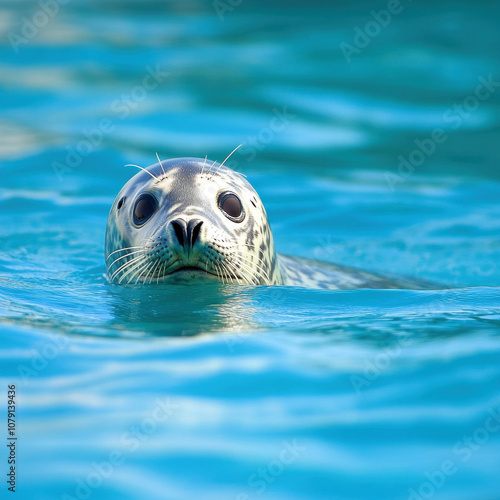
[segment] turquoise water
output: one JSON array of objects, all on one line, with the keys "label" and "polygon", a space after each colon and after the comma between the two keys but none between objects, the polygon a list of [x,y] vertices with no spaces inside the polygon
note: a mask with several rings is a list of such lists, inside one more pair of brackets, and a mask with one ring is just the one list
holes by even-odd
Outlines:
[{"label": "turquoise water", "polygon": [[[410,499],[491,500],[500,498],[500,290],[500,179],[498,138],[500,129],[499,4],[494,2],[403,2],[387,18],[388,2],[357,2],[348,8],[339,3],[234,1],[227,3],[140,1],[59,1],[45,20],[39,3],[18,0],[0,2],[0,308],[2,409],[7,407],[7,384],[17,386],[16,497],[23,500],[85,499],[324,500]],[[104,232],[109,207],[124,182],[135,173],[126,163],[148,166],[160,157],[197,156],[221,160],[241,142],[229,164],[247,175],[266,205],[279,251],[396,276],[409,276],[437,283],[436,291],[366,290],[331,292],[303,289],[222,285],[117,287],[104,280]],[[6,447],[0,455],[1,497],[8,497]],[[2,415],[2,439],[6,438],[6,412]]]}]

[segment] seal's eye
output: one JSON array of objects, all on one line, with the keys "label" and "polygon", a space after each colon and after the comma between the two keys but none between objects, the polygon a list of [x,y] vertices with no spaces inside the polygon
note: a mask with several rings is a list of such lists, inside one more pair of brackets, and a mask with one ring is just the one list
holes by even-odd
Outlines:
[{"label": "seal's eye", "polygon": [[142,194],[137,200],[135,204],[133,215],[134,223],[138,226],[142,225],[152,216],[156,209],[157,205],[157,201],[152,195],[148,194]]},{"label": "seal's eye", "polygon": [[242,222],[245,216],[241,202],[239,198],[235,194],[231,193],[222,193],[219,197],[218,203],[219,207],[222,211],[226,217],[235,222]]}]

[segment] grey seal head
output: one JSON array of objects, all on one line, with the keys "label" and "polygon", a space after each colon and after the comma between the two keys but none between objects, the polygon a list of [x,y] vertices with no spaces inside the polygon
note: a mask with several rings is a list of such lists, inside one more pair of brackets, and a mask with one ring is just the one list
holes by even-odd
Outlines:
[{"label": "grey seal head", "polygon": [[119,284],[189,282],[204,280],[215,280],[229,283],[253,285],[288,285],[312,288],[332,289],[413,287],[355,269],[277,254],[271,229],[264,206],[255,190],[242,175],[219,163],[196,158],[180,158],[162,161],[141,170],[125,184],[112,205],[107,222],[105,248],[107,275],[110,282]]},{"label": "grey seal head", "polygon": [[264,207],[257,193],[243,176],[218,163],[195,158],[180,158],[160,162],[142,170],[126,184],[116,198],[109,215],[106,234],[106,258],[109,281],[119,283],[158,282],[205,279],[257,285],[282,284],[283,280],[276,258],[273,237]]}]

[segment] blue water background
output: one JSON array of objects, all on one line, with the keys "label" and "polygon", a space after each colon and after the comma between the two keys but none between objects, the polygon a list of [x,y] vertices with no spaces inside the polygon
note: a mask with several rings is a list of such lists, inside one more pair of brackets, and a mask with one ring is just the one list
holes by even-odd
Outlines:
[{"label": "blue water background", "polygon": [[[261,2],[249,0],[216,3],[115,0],[61,2],[45,21],[40,2],[3,0],[0,6],[0,305],[2,440],[6,437],[7,384],[17,385],[17,494],[7,492],[7,448],[1,454],[1,497],[31,500],[79,499],[330,500],[408,499],[491,500],[500,498],[500,268],[499,86],[475,98],[482,81],[500,81],[500,4],[488,1],[403,2],[386,26],[373,24],[375,13],[388,8],[388,2]],[[397,276],[409,276],[436,282],[436,291],[362,290],[339,292],[232,285],[111,287],[104,278],[104,231],[109,208],[121,185],[135,173],[126,163],[148,166],[160,157],[194,156],[221,161],[239,143],[244,144],[228,163],[246,174],[265,202],[279,251]],[[418,153],[417,140],[429,154]]]}]

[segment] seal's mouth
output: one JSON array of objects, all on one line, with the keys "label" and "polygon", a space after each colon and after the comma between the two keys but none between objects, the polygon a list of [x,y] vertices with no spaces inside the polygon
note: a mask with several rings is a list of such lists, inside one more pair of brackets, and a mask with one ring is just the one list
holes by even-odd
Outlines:
[{"label": "seal's mouth", "polygon": [[198,265],[191,263],[185,263],[177,262],[168,269],[166,271],[160,279],[166,282],[169,281],[181,282],[190,281],[219,281],[231,283],[243,281],[238,272],[235,272],[231,274],[221,268],[218,272],[209,265],[207,265],[202,262]]},{"label": "seal's mouth", "polygon": [[180,266],[164,274],[160,279],[166,282],[170,281],[179,282],[208,281],[214,280],[218,280],[220,278],[217,275],[204,268],[193,266]]},{"label": "seal's mouth", "polygon": [[185,272],[197,273],[204,274],[213,274],[211,273],[210,273],[206,270],[199,267],[187,266],[183,266],[185,267],[180,267],[176,269],[171,272],[166,274],[166,276],[184,273]]},{"label": "seal's mouth", "polygon": [[217,277],[216,273],[212,272],[209,267],[201,264],[199,265],[192,265],[177,262],[169,268],[168,267],[163,276],[164,279],[168,279],[169,277],[182,278],[197,278],[212,279]]},{"label": "seal's mouth", "polygon": [[136,278],[136,282],[150,283],[156,281],[157,283],[162,282],[179,282],[183,283],[188,282],[217,281],[232,283],[246,282],[240,275],[237,269],[233,267],[228,269],[222,263],[214,267],[210,262],[196,261],[188,262],[178,259],[162,270],[161,274],[148,274]]}]

